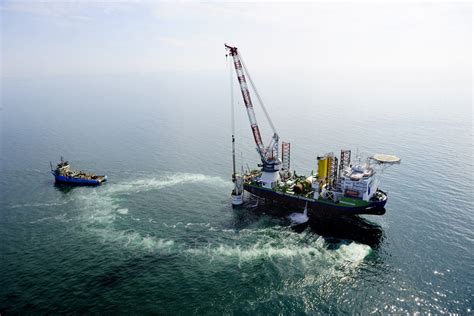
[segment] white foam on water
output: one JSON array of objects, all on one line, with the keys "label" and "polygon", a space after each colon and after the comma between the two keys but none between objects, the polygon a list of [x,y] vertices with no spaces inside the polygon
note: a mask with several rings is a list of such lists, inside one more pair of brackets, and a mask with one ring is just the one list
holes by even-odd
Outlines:
[{"label": "white foam on water", "polygon": [[113,197],[106,194],[100,194],[95,191],[86,196],[82,196],[80,200],[83,206],[84,212],[81,213],[82,218],[87,224],[92,225],[99,225],[103,226],[112,224],[116,218],[116,210],[120,208],[116,201]]},{"label": "white foam on water", "polygon": [[67,214],[65,213],[55,216],[52,216],[41,218],[40,219],[29,222],[31,224],[40,223],[49,220],[54,220],[64,222],[68,222],[72,220],[73,219],[67,219]]},{"label": "white foam on water", "polygon": [[293,224],[302,224],[307,222],[309,218],[308,218],[307,214],[303,213],[293,213],[289,215],[288,218],[292,223]]},{"label": "white foam on water", "polygon": [[71,202],[72,200],[73,199],[69,199],[67,200],[55,202],[45,203],[31,203],[17,204],[6,206],[6,207],[11,209],[22,208],[30,208],[47,207],[60,206],[65,205]]},{"label": "white foam on water", "polygon": [[343,244],[339,246],[339,247],[335,252],[335,261],[343,260],[341,261],[346,262],[356,265],[360,263],[370,254],[372,250],[370,246],[364,244],[360,244],[355,242],[352,242],[348,244]]},{"label": "white foam on water", "polygon": [[204,223],[202,222],[198,223],[194,223],[190,222],[185,225],[186,227],[193,226],[208,227],[210,226],[210,223]]},{"label": "white foam on water", "polygon": [[178,185],[192,183],[203,182],[213,184],[219,186],[227,186],[231,185],[220,177],[216,177],[199,174],[180,173],[171,176],[167,176],[159,179],[156,178],[140,179],[128,182],[121,183],[108,186],[108,194],[123,193],[135,193],[153,190],[157,190]]},{"label": "white foam on water", "polygon": [[212,228],[210,223],[187,223],[185,226],[186,229],[189,229],[195,227],[199,228],[210,229]]},{"label": "white foam on water", "polygon": [[305,246],[296,248],[284,247],[276,247],[271,244],[262,244],[257,242],[254,246],[242,246],[221,244],[214,248],[190,249],[189,252],[199,255],[200,254],[206,254],[214,258],[219,257],[235,257],[239,259],[239,261],[249,261],[262,258],[266,258],[270,259],[274,257],[286,258],[312,256],[319,254],[321,251],[317,247]]},{"label": "white foam on water", "polygon": [[[206,183],[219,186],[229,186],[229,182],[217,177],[208,176],[201,174],[178,173],[174,175],[157,178],[140,179],[116,184],[109,184],[80,197],[79,200],[82,206],[81,219],[87,230],[93,232],[102,238],[103,242],[115,242],[127,247],[140,248],[151,251],[159,249],[169,248],[175,243],[168,240],[158,239],[152,236],[145,236],[137,232],[126,230],[121,230],[113,227],[118,215],[123,215],[128,214],[129,210],[120,206],[120,194],[133,194],[137,193],[163,189],[169,187],[191,183]],[[200,223],[195,225],[207,227],[211,224],[206,223]],[[140,221],[140,218],[131,217],[131,220]],[[194,226],[194,223],[188,223],[187,227]]]},{"label": "white foam on water", "polygon": [[234,233],[237,231],[234,229],[223,229],[220,231],[227,233]]},{"label": "white foam on water", "polygon": [[309,219],[307,213],[307,205],[306,205],[303,213],[298,213],[298,212],[290,214],[288,217],[289,220],[294,224],[301,224],[306,223]]},{"label": "white foam on water", "polygon": [[[129,210],[120,206],[120,193],[135,193],[159,189],[186,183],[207,182],[219,185],[228,184],[223,179],[197,174],[178,174],[173,177],[143,179],[124,183],[109,185],[103,190],[99,189],[81,197],[80,200],[83,210],[80,218],[85,226],[86,230],[95,234],[105,243],[116,243],[126,248],[148,251],[183,253],[193,256],[204,256],[212,260],[229,260],[236,259],[239,265],[243,262],[262,259],[267,260],[282,259],[295,260],[299,259],[305,265],[314,265],[315,261],[336,265],[340,263],[357,265],[370,253],[371,247],[355,243],[343,244],[334,250],[328,249],[325,240],[310,233],[297,234],[286,227],[276,226],[260,229],[226,230],[226,241],[205,245],[195,248],[188,248],[183,244],[177,244],[172,240],[160,238],[132,230],[119,229],[115,227],[115,220],[121,215],[127,214]],[[211,229],[210,223],[178,223],[171,225],[163,223],[165,227],[174,228],[181,227],[185,229]],[[304,220],[305,218],[296,217],[296,221]]]},{"label": "white foam on water", "polygon": [[[282,229],[277,229],[268,228],[260,230],[245,230],[238,232],[234,232],[236,237],[232,244],[228,243],[210,244],[206,247],[185,250],[190,254],[200,256],[207,256],[211,261],[220,260],[237,259],[239,267],[244,262],[259,260],[287,259],[291,261],[300,259],[303,265],[312,266],[321,264],[334,265],[340,264],[354,266],[358,266],[371,251],[370,246],[351,242],[347,244],[342,244],[335,249],[328,249],[327,243],[323,237],[315,237],[314,235],[300,234]],[[228,234],[233,231],[227,230]]]},{"label": "white foam on water", "polygon": [[173,240],[158,238],[148,235],[143,235],[137,232],[133,231],[127,231],[96,229],[91,229],[95,234],[101,238],[102,242],[107,243],[116,243],[126,248],[133,249],[150,251],[151,252],[163,251],[172,252],[173,247],[175,243]]},{"label": "white foam on water", "polygon": [[117,209],[117,213],[124,215],[128,214],[128,209],[126,208],[120,208],[122,209]]}]

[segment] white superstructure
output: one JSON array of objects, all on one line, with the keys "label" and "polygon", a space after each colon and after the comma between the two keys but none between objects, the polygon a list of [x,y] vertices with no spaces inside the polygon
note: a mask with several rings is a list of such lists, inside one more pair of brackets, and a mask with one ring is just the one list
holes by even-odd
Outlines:
[{"label": "white superstructure", "polygon": [[345,196],[362,199],[366,201],[369,201],[377,190],[379,180],[375,177],[376,171],[367,164],[366,164],[349,167],[343,170],[343,173],[340,177],[340,187],[342,192]]}]

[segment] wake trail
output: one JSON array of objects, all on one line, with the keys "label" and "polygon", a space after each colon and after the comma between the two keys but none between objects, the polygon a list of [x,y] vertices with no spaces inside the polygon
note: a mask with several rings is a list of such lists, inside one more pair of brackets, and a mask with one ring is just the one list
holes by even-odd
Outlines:
[{"label": "wake trail", "polygon": [[126,230],[115,228],[116,219],[128,216],[133,220],[140,220],[133,217],[133,209],[129,207],[124,207],[121,203],[124,199],[119,196],[124,195],[138,194],[143,192],[156,191],[166,188],[196,183],[204,183],[208,185],[220,187],[232,186],[229,182],[218,177],[201,174],[180,173],[166,176],[145,178],[113,184],[109,184],[85,195],[79,196],[80,216],[80,222],[87,231],[96,235],[105,243],[109,242],[122,244],[126,247],[136,247],[146,249],[152,251],[158,249],[169,248],[173,243],[172,241],[163,239],[156,239],[152,236],[142,235],[132,230]]},{"label": "wake trail", "polygon": [[[102,190],[93,191],[93,194],[84,195],[81,200],[83,211],[80,216],[82,224],[88,233],[94,234],[104,243],[121,247],[134,251],[177,255],[194,260],[198,259],[238,265],[257,260],[298,260],[307,268],[321,262],[331,265],[358,265],[372,251],[369,246],[353,242],[340,245],[334,249],[328,245],[323,237],[316,237],[311,234],[298,234],[287,228],[281,226],[254,230],[248,229],[237,231],[227,230],[224,237],[217,235],[214,240],[213,234],[219,234],[218,228],[211,230],[210,223],[179,223],[175,225],[162,225],[174,228],[182,226],[184,230],[195,229],[202,229],[211,234],[209,243],[191,244],[171,238],[160,238],[151,234],[136,231],[132,228],[123,230],[116,227],[115,223],[116,219],[125,216],[133,217],[133,209],[121,204],[120,194],[132,194],[194,183],[204,183],[217,186],[229,186],[229,183],[221,178],[197,174],[182,173],[158,178],[151,178],[141,179],[110,185]],[[293,222],[299,223],[307,220],[307,212],[294,214],[291,218]]]},{"label": "wake trail", "polygon": [[156,190],[179,185],[195,183],[204,183],[217,186],[231,186],[230,182],[218,177],[201,174],[179,173],[172,175],[159,178],[152,177],[154,178],[139,179],[129,182],[119,183],[109,187],[106,193],[108,194],[125,193],[137,193],[145,191]]}]

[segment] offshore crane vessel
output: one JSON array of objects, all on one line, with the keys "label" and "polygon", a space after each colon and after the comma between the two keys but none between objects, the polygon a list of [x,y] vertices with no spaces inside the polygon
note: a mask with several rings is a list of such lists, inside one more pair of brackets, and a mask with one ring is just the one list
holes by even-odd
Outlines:
[{"label": "offshore crane vessel", "polygon": [[[341,150],[339,160],[333,152],[317,157],[317,173],[309,176],[298,176],[290,171],[290,143],[282,142],[281,147],[281,160],[279,157],[280,139],[278,134],[248,72],[242,57],[237,48],[225,44],[226,51],[231,56],[248,116],[257,151],[261,159],[260,170],[236,173],[235,160],[235,145],[233,112],[232,77],[231,81],[232,135],[233,170],[232,179],[234,183],[234,188],[231,194],[231,201],[234,206],[243,204],[244,190],[266,200],[279,202],[294,207],[306,207],[329,212],[333,214],[344,214],[353,215],[364,214],[381,215],[385,213],[385,205],[387,201],[387,194],[379,188],[380,176],[385,168],[391,165],[400,163],[400,158],[392,155],[376,154],[369,157],[363,162],[360,158],[355,161],[351,161],[351,150]],[[247,77],[268,121],[273,133],[269,146],[264,145],[255,114],[248,84]]]}]

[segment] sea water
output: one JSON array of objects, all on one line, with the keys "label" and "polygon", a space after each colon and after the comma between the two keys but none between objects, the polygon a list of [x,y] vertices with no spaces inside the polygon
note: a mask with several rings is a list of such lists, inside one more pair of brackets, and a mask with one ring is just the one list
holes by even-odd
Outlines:
[{"label": "sea water", "polygon": [[[373,89],[347,89],[356,77],[341,86],[320,77],[289,83],[283,79],[260,76],[260,89],[281,138],[292,143],[292,170],[309,175],[316,167],[316,156],[332,151],[337,155],[341,148],[353,149],[353,157],[367,153],[386,153],[401,156],[402,163],[385,171],[381,186],[389,195],[386,215],[330,219],[309,213],[309,221],[300,220],[304,209],[283,209],[276,205],[268,205],[247,195],[243,208],[231,208],[231,146],[227,72],[201,77],[190,75],[99,76],[87,78],[4,79],[1,114],[0,313],[111,313],[120,312],[155,313],[244,313],[259,314],[389,312],[469,313],[473,306],[473,159],[471,94],[468,79],[446,85],[448,81],[425,80],[419,84],[386,86],[374,80]],[[48,167],[62,156],[75,168],[108,175],[110,181],[99,187],[56,187]],[[242,102],[236,102],[237,165],[255,169],[258,159]],[[256,111],[265,141],[271,136],[261,111]]]}]

